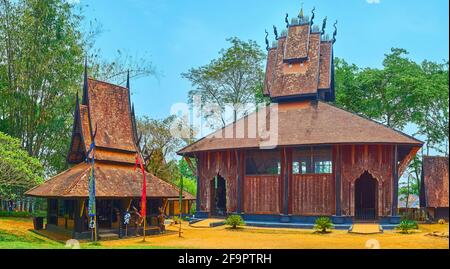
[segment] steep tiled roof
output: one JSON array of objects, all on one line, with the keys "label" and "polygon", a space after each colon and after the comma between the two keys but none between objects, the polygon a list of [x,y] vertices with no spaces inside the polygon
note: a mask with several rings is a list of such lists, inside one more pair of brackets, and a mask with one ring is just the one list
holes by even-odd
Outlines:
[{"label": "steep tiled roof", "polygon": [[89,92],[89,110],[92,130],[97,129],[97,134],[95,138],[97,146],[106,148],[123,150],[135,152],[136,150],[133,140],[133,135],[130,111],[131,104],[129,104],[128,95],[128,89],[123,87],[91,79],[88,80]]},{"label": "steep tiled roof", "polygon": [[318,88],[321,89],[327,89],[331,88],[331,72],[332,50],[332,43],[330,42],[321,42],[320,47],[320,61],[319,80],[319,84]]},{"label": "steep tiled roof", "polygon": [[[333,42],[326,40],[322,40],[321,33],[311,31],[311,27],[310,22],[306,21],[299,24],[293,24],[288,26],[287,34],[282,36],[278,40],[277,46],[269,49],[266,67],[266,73],[264,89],[264,94],[271,97],[273,100],[305,96],[316,96],[318,89],[330,92],[334,89],[331,84]],[[330,99],[324,95],[321,99],[326,101],[330,101]],[[335,96],[333,94],[326,96]]]},{"label": "steep tiled roof", "polygon": [[[135,172],[132,166],[95,163],[96,195],[97,198],[116,197],[140,197],[142,190],[142,173],[138,170]],[[91,167],[89,164],[83,162],[46,181],[46,182],[26,192],[26,195],[38,197],[62,197],[67,198],[88,197],[88,179]],[[147,173],[147,197],[179,197],[179,191],[175,186]]]},{"label": "steep tiled roof", "polygon": [[288,28],[287,40],[285,45],[284,54],[284,62],[291,62],[301,60],[307,58],[308,54],[310,31],[310,27],[309,23],[305,24],[297,25],[293,25]]}]

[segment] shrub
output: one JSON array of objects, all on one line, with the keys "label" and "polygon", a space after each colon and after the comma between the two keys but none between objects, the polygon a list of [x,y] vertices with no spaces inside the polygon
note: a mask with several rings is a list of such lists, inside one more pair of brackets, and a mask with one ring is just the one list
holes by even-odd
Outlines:
[{"label": "shrub", "polygon": [[446,223],[445,219],[439,219],[438,222],[438,224],[445,224]]},{"label": "shrub", "polygon": [[174,225],[175,224],[179,224],[181,221],[179,217],[180,216],[173,216]]},{"label": "shrub", "polygon": [[327,217],[318,217],[315,222],[314,229],[318,231],[319,232],[324,233],[328,231],[326,230],[331,230],[334,226],[332,223],[331,219]]},{"label": "shrub", "polygon": [[228,216],[225,222],[225,225],[231,226],[232,229],[236,229],[239,226],[243,226],[246,224],[240,215],[231,215],[229,216]]},{"label": "shrub", "polygon": [[400,230],[401,233],[409,233],[410,230],[417,229],[418,227],[418,225],[416,221],[408,220],[404,220],[400,222],[400,224],[395,228],[399,230]]}]

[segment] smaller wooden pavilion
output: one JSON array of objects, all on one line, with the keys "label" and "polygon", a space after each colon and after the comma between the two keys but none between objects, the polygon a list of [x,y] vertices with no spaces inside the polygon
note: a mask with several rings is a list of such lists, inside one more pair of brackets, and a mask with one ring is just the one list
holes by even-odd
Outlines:
[{"label": "smaller wooden pavilion", "polygon": [[440,156],[423,156],[421,187],[420,190],[420,206],[426,209],[427,215],[431,220],[445,219],[449,221],[449,158]]},{"label": "smaller wooden pavilion", "polygon": [[[139,169],[135,169],[136,154],[139,154],[138,139],[136,127],[134,108],[130,101],[129,78],[126,87],[119,86],[89,78],[85,69],[82,103],[80,103],[77,95],[73,124],[73,129],[70,147],[67,157],[67,161],[71,168],[49,179],[43,184],[28,191],[25,195],[46,198],[48,202],[46,229],[71,234],[74,239],[91,238],[91,232],[88,226],[88,203],[89,189],[88,184],[91,164],[86,162],[88,152],[95,132],[95,156],[96,206],[98,234],[116,234],[121,238],[126,231],[128,235],[142,234],[140,210],[143,176]],[[164,212],[168,204],[168,199],[179,197],[179,189],[175,186],[158,178],[152,174],[147,174],[147,209],[146,216],[148,233],[158,233],[162,227],[158,220],[159,213]],[[126,212],[131,213],[131,220],[129,225],[125,226],[123,219]]]}]

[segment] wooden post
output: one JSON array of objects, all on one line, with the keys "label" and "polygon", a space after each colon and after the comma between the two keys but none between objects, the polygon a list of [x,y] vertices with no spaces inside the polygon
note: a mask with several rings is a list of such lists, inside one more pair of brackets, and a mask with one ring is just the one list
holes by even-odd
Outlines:
[{"label": "wooden post", "polygon": [[239,156],[240,152],[237,150],[235,151],[236,165],[236,170],[237,188],[237,212],[239,215],[242,211],[242,184],[241,171],[240,166],[241,168],[241,162]]},{"label": "wooden post", "polygon": [[341,155],[340,150],[341,150],[339,145],[337,145],[336,148],[335,170],[335,210],[336,210],[335,214],[336,216],[340,216],[342,215],[341,208]]},{"label": "wooden post", "polygon": [[94,241],[97,241],[97,219],[95,214],[94,219],[94,230],[93,228],[94,236]]},{"label": "wooden post", "polygon": [[196,166],[197,173],[196,178],[197,180],[196,185],[197,183],[196,201],[196,212],[199,212],[200,210],[200,194],[202,190],[201,191],[200,176],[200,164],[201,166],[200,160],[200,156],[198,155],[196,159],[197,167]]},{"label": "wooden post", "polygon": [[392,201],[391,216],[397,216],[398,198],[398,149],[396,144],[393,149],[393,162],[392,166],[393,172],[393,182],[392,193],[393,191],[392,197]]},{"label": "wooden post", "polygon": [[284,174],[283,193],[283,214],[288,215],[288,211],[289,207],[288,205],[288,201],[289,195],[288,197],[289,188],[288,184],[289,184],[289,175],[288,166],[289,168],[288,161],[287,150],[285,146],[283,149],[283,161],[280,163],[282,163],[284,167],[281,167],[281,172],[282,170]]}]

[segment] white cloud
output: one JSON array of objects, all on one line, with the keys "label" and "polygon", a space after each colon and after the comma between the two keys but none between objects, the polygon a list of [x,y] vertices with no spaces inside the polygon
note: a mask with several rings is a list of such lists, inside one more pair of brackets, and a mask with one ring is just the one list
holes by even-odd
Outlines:
[{"label": "white cloud", "polygon": [[369,4],[379,4],[380,2],[380,0],[367,0],[365,1]]}]

